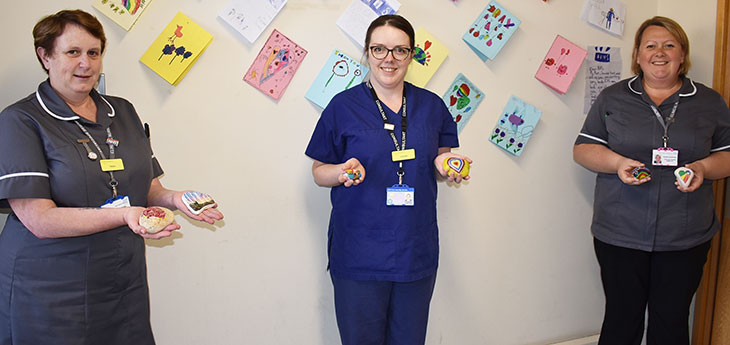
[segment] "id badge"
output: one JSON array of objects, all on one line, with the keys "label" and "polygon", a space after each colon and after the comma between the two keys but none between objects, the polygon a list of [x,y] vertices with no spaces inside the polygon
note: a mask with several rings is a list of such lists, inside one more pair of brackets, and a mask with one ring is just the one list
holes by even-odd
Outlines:
[{"label": "id badge", "polygon": [[100,161],[100,163],[102,171],[106,172],[111,171],[117,171],[124,170],[124,167],[123,160],[118,158],[116,159],[104,159]]},{"label": "id badge", "polygon": [[104,204],[99,207],[104,208],[117,208],[130,207],[131,205],[129,199],[129,197],[125,195],[126,196],[118,196],[115,198],[111,198],[107,200],[106,200]]},{"label": "id badge", "polygon": [[405,184],[401,185],[397,184],[390,187],[386,188],[386,206],[414,206],[414,189]]},{"label": "id badge", "polygon": [[678,166],[678,159],[679,151],[671,148],[666,148],[663,147],[652,150],[652,164],[655,166]]}]

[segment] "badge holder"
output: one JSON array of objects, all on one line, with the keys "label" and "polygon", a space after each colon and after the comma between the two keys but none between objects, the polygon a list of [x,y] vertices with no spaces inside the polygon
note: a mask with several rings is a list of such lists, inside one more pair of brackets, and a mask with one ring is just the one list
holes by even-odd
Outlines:
[{"label": "badge holder", "polygon": [[386,188],[386,206],[414,206],[414,196],[415,192],[414,188],[412,188],[405,184],[396,184],[391,187]]},{"label": "badge holder", "polygon": [[652,150],[652,164],[655,166],[678,166],[678,159],[679,151],[673,149],[669,147],[662,147]]}]

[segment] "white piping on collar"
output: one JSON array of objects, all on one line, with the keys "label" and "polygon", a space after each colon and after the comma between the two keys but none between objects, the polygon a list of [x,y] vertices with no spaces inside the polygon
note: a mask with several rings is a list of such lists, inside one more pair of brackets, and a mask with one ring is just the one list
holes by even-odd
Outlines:
[{"label": "white piping on collar", "polygon": [[[681,94],[680,92],[679,96],[682,97],[686,97],[695,95],[697,91],[697,87],[691,79],[687,78],[694,89],[689,93]],[[640,95],[643,93],[633,89],[631,85],[639,76],[635,76],[635,77],[628,81],[628,88],[633,92],[636,94]]]},{"label": "white piping on collar", "polygon": [[[36,91],[36,97],[40,104],[43,109],[50,115],[55,118],[59,120],[68,121],[77,120],[81,117],[77,116],[63,117],[54,113],[48,109],[38,91]],[[107,114],[110,118],[115,116],[115,110],[112,106],[103,96],[99,95],[100,97],[107,105],[110,108],[111,112]]]}]

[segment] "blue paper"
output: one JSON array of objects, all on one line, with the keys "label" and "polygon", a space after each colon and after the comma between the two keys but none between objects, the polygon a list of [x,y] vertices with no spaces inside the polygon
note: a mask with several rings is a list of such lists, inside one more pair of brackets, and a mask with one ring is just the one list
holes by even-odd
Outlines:
[{"label": "blue paper", "polygon": [[542,111],[518,98],[513,95],[510,98],[494,128],[490,135],[490,141],[510,153],[516,156],[520,156],[524,149],[541,116]]},{"label": "blue paper", "polygon": [[366,67],[361,65],[356,59],[352,58],[338,50],[334,50],[305,95],[306,98],[320,107],[325,108],[331,99],[338,93],[361,83],[364,77],[370,70]]},{"label": "blue paper", "polygon": [[442,98],[457,125],[458,134],[460,133],[475,111],[484,98],[484,93],[460,72],[444,94]]},{"label": "blue paper", "polygon": [[491,1],[488,5],[477,18],[462,38],[483,61],[494,58],[517,29],[521,22],[520,20],[495,1]]}]

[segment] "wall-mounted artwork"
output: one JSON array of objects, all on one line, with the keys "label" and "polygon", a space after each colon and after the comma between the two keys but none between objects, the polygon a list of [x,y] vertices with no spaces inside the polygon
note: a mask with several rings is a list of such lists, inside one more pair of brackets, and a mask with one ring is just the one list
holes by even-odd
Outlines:
[{"label": "wall-mounted artwork", "polygon": [[360,48],[364,48],[364,45],[367,29],[371,22],[379,16],[389,14],[395,14],[400,7],[400,3],[396,0],[352,0],[351,4],[339,18],[336,23]]},{"label": "wall-mounted artwork", "polygon": [[218,16],[220,18],[231,26],[247,40],[252,43],[257,39],[285,5],[288,0],[230,0],[220,12]]},{"label": "wall-mounted artwork", "polygon": [[140,61],[173,85],[177,85],[213,40],[212,35],[206,31],[181,12],[179,12],[151,45],[141,58]]},{"label": "wall-mounted artwork", "polygon": [[305,95],[306,98],[320,107],[325,108],[331,99],[338,93],[361,83],[364,77],[369,71],[367,67],[362,65],[355,59],[345,54],[339,50],[334,50],[310,87]]},{"label": "wall-mounted artwork", "polygon": [[442,44],[432,35],[423,28],[419,28],[416,32],[415,37],[415,42],[414,55],[406,73],[405,80],[419,87],[425,87],[428,82],[438,69],[446,58],[449,52],[447,48]]},{"label": "wall-mounted artwork", "polygon": [[585,0],[584,6],[581,13],[581,19],[607,32],[620,36],[623,34],[626,15],[626,5],[617,0]]},{"label": "wall-mounted artwork", "polygon": [[535,75],[536,78],[559,93],[564,94],[567,92],[578,72],[587,54],[586,50],[581,48],[559,35],[557,35],[554,41],[540,65]]},{"label": "wall-mounted artwork", "polygon": [[126,30],[129,31],[141,15],[144,10],[148,7],[152,0],[94,0],[92,6],[111,19],[116,23]]},{"label": "wall-mounted artwork", "polygon": [[511,154],[517,156],[521,155],[537,124],[543,112],[513,95],[509,100],[490,135],[490,141]]},{"label": "wall-mounted artwork", "polygon": [[275,29],[274,29],[243,78],[245,81],[276,101],[280,99],[301,63],[307,54],[307,51],[295,43]]},{"label": "wall-mounted artwork", "polygon": [[601,91],[605,88],[619,81],[621,77],[622,62],[619,47],[597,46],[588,46],[587,68],[585,89],[584,110],[584,114],[587,114],[591,106]]},{"label": "wall-mounted artwork", "polygon": [[474,51],[483,61],[494,58],[508,41],[520,25],[521,21],[502,6],[495,1],[491,1],[474,22],[462,38]]},{"label": "wall-mounted artwork", "polygon": [[484,93],[460,72],[444,94],[442,98],[457,125],[458,134],[460,133],[484,98]]}]

